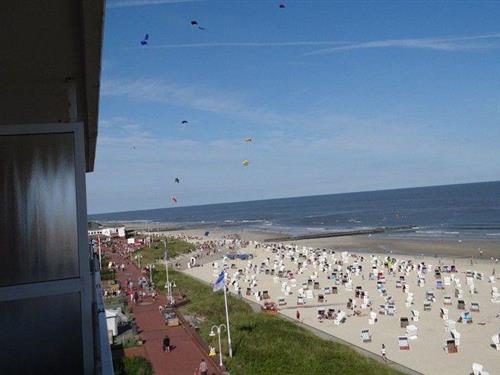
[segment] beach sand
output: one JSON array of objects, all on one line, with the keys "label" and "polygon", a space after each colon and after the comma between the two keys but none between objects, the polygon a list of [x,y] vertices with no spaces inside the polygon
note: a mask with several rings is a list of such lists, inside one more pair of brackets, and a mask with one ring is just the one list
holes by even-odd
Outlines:
[{"label": "beach sand", "polygon": [[[495,264],[488,259],[475,260],[471,267],[470,259],[458,258],[470,256],[478,242],[453,243],[449,241],[437,241],[382,239],[365,236],[361,237],[344,237],[313,240],[296,241],[301,246],[342,249],[364,249],[363,279],[361,275],[353,275],[353,288],[360,286],[367,292],[373,303],[373,310],[377,312],[384,300],[376,288],[376,282],[368,278],[371,257],[366,254],[369,248],[380,259],[391,250],[398,260],[424,261],[435,266],[440,262],[444,265],[455,264],[459,272],[454,275],[461,280],[464,298],[468,310],[471,302],[480,302],[481,311],[472,313],[473,324],[457,323],[457,330],[461,335],[459,353],[449,355],[442,349],[449,334],[445,330],[445,325],[439,314],[441,306],[449,309],[449,319],[457,321],[462,311],[458,310],[453,285],[437,291],[433,272],[426,275],[426,285],[418,288],[416,271],[412,271],[406,277],[410,292],[414,293],[414,304],[410,307],[405,306],[406,296],[400,288],[396,288],[396,281],[402,273],[387,277],[386,287],[387,294],[394,297],[397,311],[394,316],[378,315],[378,322],[374,325],[368,325],[369,310],[363,310],[364,317],[348,317],[346,323],[337,326],[330,320],[320,323],[317,318],[317,289],[312,300],[307,300],[307,305],[297,307],[297,293],[302,283],[306,282],[313,270],[309,268],[304,274],[296,275],[297,287],[293,289],[293,294],[285,297],[287,304],[280,312],[294,319],[298,308],[303,323],[317,328],[376,354],[380,354],[381,345],[385,343],[388,358],[410,368],[425,374],[470,374],[473,361],[481,363],[490,374],[500,374],[500,352],[490,347],[492,335],[500,333],[500,304],[492,304],[490,293],[492,284],[487,281]],[[258,273],[258,285],[253,291],[268,291],[273,301],[282,296],[281,283],[287,279],[273,280],[272,276]],[[400,317],[408,317],[411,323],[418,327],[418,339],[410,341],[410,351],[400,351],[398,345],[398,336],[405,334],[405,329],[400,327]],[[338,286],[339,294],[325,295],[326,301],[320,305],[349,312],[346,307],[347,300],[354,297],[354,291],[348,291],[342,286]],[[202,267],[189,268],[186,273],[208,282],[214,282],[217,271],[207,264]],[[251,246],[241,251],[255,253],[253,264],[260,265],[268,256],[271,260],[271,268],[275,254],[266,249],[255,249]],[[478,294],[470,294],[465,277],[465,270],[474,270],[484,273],[484,280],[474,280]],[[433,290],[436,294],[436,301],[432,305],[432,311],[424,311],[423,304],[427,290]],[[368,328],[374,337],[371,343],[361,343],[360,331]],[[333,281],[327,279],[327,274],[319,272],[320,291],[327,286],[333,286]],[[498,243],[488,242],[486,246],[480,241],[485,252],[484,258],[489,257],[487,251],[498,249]],[[298,266],[286,258],[284,263],[288,269],[295,271]],[[230,261],[235,267],[245,269],[247,261]],[[416,322],[411,322],[412,310],[418,310],[421,318]],[[451,296],[452,306],[443,306],[444,295]],[[244,293],[248,284],[241,280],[240,285]],[[420,254],[439,254],[440,257],[415,255]],[[243,296],[255,302],[255,298]],[[500,281],[496,281],[496,286],[500,286]],[[235,273],[233,268],[228,275]],[[398,255],[394,254],[415,254],[411,255]]]}]

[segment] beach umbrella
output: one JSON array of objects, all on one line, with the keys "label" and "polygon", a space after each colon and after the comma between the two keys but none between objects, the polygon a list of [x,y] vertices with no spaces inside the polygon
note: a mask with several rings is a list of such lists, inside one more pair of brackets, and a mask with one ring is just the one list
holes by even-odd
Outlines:
[{"label": "beach umbrella", "polygon": [[143,46],[148,44],[149,36],[149,34],[145,34],[144,38],[145,39],[141,40],[140,44],[143,45]]},{"label": "beach umbrella", "polygon": [[242,164],[244,164],[242,165],[246,167],[249,166],[249,161],[247,160],[243,160]]}]

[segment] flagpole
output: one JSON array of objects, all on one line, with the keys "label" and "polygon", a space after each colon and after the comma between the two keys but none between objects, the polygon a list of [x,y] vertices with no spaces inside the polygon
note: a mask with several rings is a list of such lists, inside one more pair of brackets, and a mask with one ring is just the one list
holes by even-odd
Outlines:
[{"label": "flagpole", "polygon": [[229,357],[233,358],[232,357],[232,348],[230,332],[229,319],[228,309],[227,298],[226,286],[225,281],[225,277],[224,279],[224,288],[223,286],[224,291],[225,309],[226,315],[227,329],[228,341],[229,353]]}]

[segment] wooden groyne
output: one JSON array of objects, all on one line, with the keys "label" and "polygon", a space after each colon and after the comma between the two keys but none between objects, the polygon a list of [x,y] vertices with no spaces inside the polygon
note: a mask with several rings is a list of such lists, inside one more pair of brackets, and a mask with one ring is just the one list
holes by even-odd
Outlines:
[{"label": "wooden groyne", "polygon": [[315,239],[348,236],[364,235],[368,234],[385,233],[403,231],[412,231],[416,229],[414,226],[407,225],[407,226],[380,227],[362,229],[357,229],[341,231],[322,233],[311,234],[296,236],[287,236],[271,238],[264,241],[265,242],[275,242],[294,241],[310,239]]}]

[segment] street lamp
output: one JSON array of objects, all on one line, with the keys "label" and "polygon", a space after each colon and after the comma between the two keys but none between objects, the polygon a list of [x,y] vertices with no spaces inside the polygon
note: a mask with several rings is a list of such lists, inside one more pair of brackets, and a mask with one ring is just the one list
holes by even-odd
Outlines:
[{"label": "street lamp", "polygon": [[215,337],[216,333],[218,335],[219,353],[219,358],[220,358],[219,362],[219,366],[222,367],[223,365],[222,359],[221,342],[220,336],[222,329],[226,329],[226,326],[223,324],[218,325],[220,326],[214,325],[211,327],[211,331],[209,335],[211,337]]},{"label": "street lamp", "polygon": [[139,269],[141,269],[141,262],[142,254],[137,254],[135,257],[135,259],[137,259],[139,263]]}]

